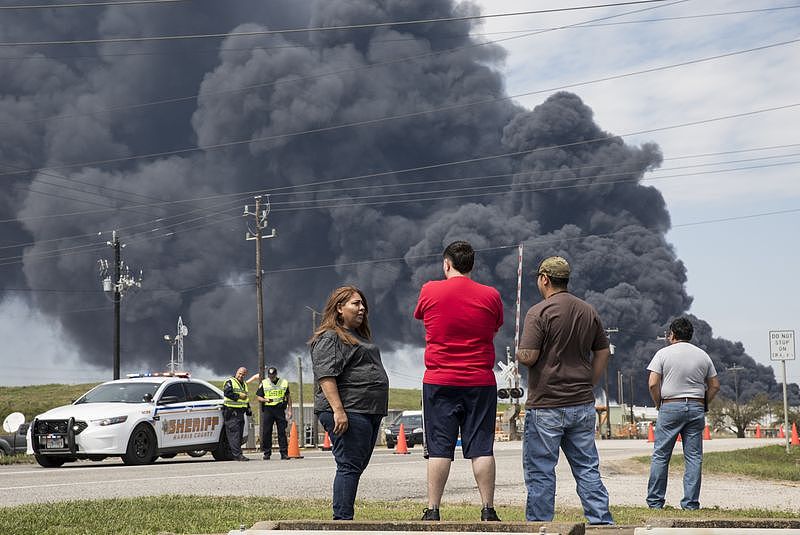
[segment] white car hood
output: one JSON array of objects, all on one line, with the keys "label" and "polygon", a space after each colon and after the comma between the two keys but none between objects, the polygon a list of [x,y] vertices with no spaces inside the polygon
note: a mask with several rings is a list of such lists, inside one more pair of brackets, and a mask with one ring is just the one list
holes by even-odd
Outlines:
[{"label": "white car hood", "polygon": [[78,420],[86,421],[118,416],[129,415],[135,413],[140,413],[146,410],[152,410],[153,405],[145,403],[84,403],[76,405],[68,405],[55,408],[35,417],[38,419],[67,419],[72,417]]}]

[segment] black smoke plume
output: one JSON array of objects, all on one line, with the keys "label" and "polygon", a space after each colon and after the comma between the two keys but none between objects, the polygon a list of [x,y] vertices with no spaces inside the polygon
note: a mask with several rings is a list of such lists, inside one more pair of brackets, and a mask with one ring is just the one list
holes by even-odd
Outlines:
[{"label": "black smoke plume", "polygon": [[[508,101],[497,66],[504,60],[504,49],[469,36],[475,22],[464,21],[197,40],[3,47],[0,62],[0,170],[6,186],[0,195],[2,245],[31,244],[4,250],[2,285],[6,288],[28,286],[31,306],[61,322],[89,364],[110,365],[112,316],[94,269],[96,258],[110,256],[107,231],[119,228],[127,264],[144,268],[145,286],[123,302],[123,371],[139,365],[164,366],[166,349],[160,339],[180,313],[191,329],[186,358],[224,375],[243,363],[255,366],[256,344],[253,242],[246,242],[242,207],[258,192],[271,193],[270,223],[280,235],[264,243],[267,362],[283,365],[309,338],[311,317],[306,305],[320,310],[331,289],[346,282],[362,286],[371,302],[372,329],[384,350],[423,343],[422,329],[410,316],[421,283],[440,276],[439,253],[453,239],[468,239],[479,251],[474,278],[499,287],[506,306],[506,324],[497,339],[498,358],[513,341],[517,245],[525,242],[526,274],[522,311],[539,299],[529,273],[540,259],[553,253],[568,257],[574,268],[572,290],[598,307],[607,326],[619,327],[612,369],[635,375],[637,402],[646,400],[645,367],[670,319],[689,310],[685,268],[665,238],[671,220],[660,192],[639,180],[662,161],[656,145],[631,146],[595,124],[591,108],[575,94],[555,93],[530,110]],[[8,12],[0,20],[0,42],[23,42],[191,34],[233,33],[438,18],[478,13],[470,2],[379,0],[270,1],[265,3],[227,2]],[[741,364],[740,395],[778,391],[770,368],[756,364],[740,344],[714,338],[710,326],[697,319],[697,343],[711,351],[718,369]],[[723,393],[732,397],[732,378],[722,373]]]}]

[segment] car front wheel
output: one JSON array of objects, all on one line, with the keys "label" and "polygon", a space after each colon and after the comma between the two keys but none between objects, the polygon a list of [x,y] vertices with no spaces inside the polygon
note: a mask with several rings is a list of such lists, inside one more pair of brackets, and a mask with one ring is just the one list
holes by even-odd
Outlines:
[{"label": "car front wheel", "polygon": [[145,424],[141,424],[135,428],[130,437],[125,455],[121,456],[125,465],[142,465],[151,463],[155,460],[157,447],[155,433]]},{"label": "car front wheel", "polygon": [[230,447],[225,430],[223,430],[220,435],[219,443],[217,447],[212,451],[212,455],[215,460],[220,461],[228,461],[233,460],[233,455],[230,449]]}]

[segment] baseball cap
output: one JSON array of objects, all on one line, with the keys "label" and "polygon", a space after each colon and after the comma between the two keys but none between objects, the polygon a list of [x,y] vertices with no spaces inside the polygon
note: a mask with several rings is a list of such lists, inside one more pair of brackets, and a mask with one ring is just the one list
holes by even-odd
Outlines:
[{"label": "baseball cap", "polygon": [[267,374],[270,375],[277,375],[277,369],[274,367],[269,367],[267,371]]},{"label": "baseball cap", "polygon": [[568,279],[570,275],[570,266],[565,258],[558,256],[552,256],[545,259],[540,263],[537,274],[543,274],[551,277],[563,279]]}]

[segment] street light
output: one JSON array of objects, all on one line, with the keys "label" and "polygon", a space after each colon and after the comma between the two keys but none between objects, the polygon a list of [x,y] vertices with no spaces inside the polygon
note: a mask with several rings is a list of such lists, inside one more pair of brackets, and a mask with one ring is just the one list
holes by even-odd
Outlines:
[{"label": "street light", "polygon": [[163,337],[164,341],[168,343],[170,347],[170,362],[169,369],[170,367],[170,372],[175,373],[174,351],[175,345],[178,337],[174,338],[170,337],[170,335],[164,335]]}]

